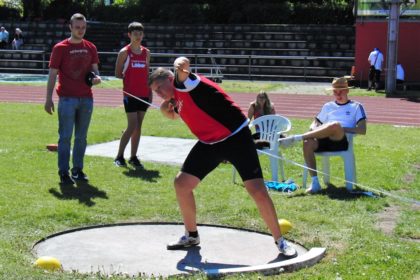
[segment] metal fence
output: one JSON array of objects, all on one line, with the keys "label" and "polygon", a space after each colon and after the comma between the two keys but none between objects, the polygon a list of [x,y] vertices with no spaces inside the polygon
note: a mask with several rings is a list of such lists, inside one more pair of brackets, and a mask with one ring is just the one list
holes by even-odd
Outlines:
[{"label": "metal fence", "polygon": [[[185,56],[191,60],[191,67],[194,72],[198,72],[211,78],[216,79],[237,79],[260,80],[267,79],[274,80],[297,79],[304,80],[327,79],[348,74],[354,61],[354,57],[296,56],[273,56],[251,55],[196,54],[184,53],[151,53],[151,68],[164,67],[172,68],[172,64],[176,57]],[[0,72],[13,72],[47,74],[50,52],[43,51],[23,50],[0,50]],[[114,75],[114,69],[117,52],[99,52],[100,60],[100,70],[102,75]]]}]

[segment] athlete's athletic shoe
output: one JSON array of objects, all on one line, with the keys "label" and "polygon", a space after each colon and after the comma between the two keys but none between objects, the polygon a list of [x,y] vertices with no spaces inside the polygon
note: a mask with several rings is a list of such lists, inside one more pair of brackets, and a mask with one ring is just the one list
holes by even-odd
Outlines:
[{"label": "athlete's athletic shoe", "polygon": [[116,159],[115,157],[114,163],[116,166],[121,167],[125,167],[127,166],[124,157],[117,157]]},{"label": "athlete's athletic shoe", "polygon": [[276,243],[279,250],[281,254],[288,258],[292,258],[297,256],[297,252],[295,248],[288,244],[286,240],[282,237],[280,237],[278,241]]},{"label": "athlete's athletic shoe", "polygon": [[72,169],[71,174],[71,178],[76,181],[82,181],[86,182],[88,181],[88,177],[81,169],[75,168],[77,169]]},{"label": "athlete's athletic shoe", "polygon": [[68,172],[61,172],[59,173],[60,179],[60,183],[64,185],[70,185],[74,184],[74,182],[70,176],[69,176]]},{"label": "athlete's athletic shoe", "polygon": [[137,157],[138,156],[133,156],[135,157],[131,157],[128,162],[128,163],[137,168],[144,168],[144,167],[141,163]]},{"label": "athlete's athletic shoe", "polygon": [[281,146],[285,148],[289,147],[296,143],[296,140],[294,136],[290,136],[288,137],[279,139],[279,142],[280,146]]},{"label": "athlete's athletic shoe", "polygon": [[187,231],[184,236],[181,237],[178,241],[171,243],[167,244],[167,250],[176,250],[190,247],[198,245],[200,243],[200,239],[199,236],[195,237],[190,237]]}]

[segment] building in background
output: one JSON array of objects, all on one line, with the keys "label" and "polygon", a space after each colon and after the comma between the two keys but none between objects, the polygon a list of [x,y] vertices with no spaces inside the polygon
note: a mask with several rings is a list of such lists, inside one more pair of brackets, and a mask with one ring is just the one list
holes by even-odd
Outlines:
[{"label": "building in background", "polygon": [[[388,23],[387,19],[389,11],[388,6],[389,0],[358,0],[355,8],[356,20],[355,27],[356,31],[355,54],[356,80],[368,81],[369,65],[367,58],[370,52],[375,46],[381,49],[386,61],[387,51]],[[400,16],[397,56],[397,60],[404,66],[405,72],[405,81],[420,81],[420,57],[419,53],[420,45],[420,3],[412,0],[407,1],[402,1]],[[382,75],[386,78],[387,65],[384,65],[384,70]]]}]

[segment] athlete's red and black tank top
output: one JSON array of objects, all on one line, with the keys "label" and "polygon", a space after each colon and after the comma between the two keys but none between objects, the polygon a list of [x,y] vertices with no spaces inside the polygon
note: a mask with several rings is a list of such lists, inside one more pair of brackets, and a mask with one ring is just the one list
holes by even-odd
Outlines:
[{"label": "athlete's red and black tank top", "polygon": [[149,68],[147,62],[147,51],[148,51],[145,47],[141,46],[141,54],[136,54],[132,52],[130,45],[126,45],[127,53],[127,58],[124,64],[123,73],[124,78],[123,79],[124,91],[138,97],[149,97],[150,91],[148,85],[148,78]]},{"label": "athlete's red and black tank top", "polygon": [[217,84],[202,76],[199,76],[191,73],[186,81],[182,83],[177,82],[175,78],[174,84],[176,89],[174,97],[176,104],[176,109],[181,118],[187,125],[191,131],[201,142],[210,144],[220,142],[239,131],[243,127],[247,125],[248,121],[246,117],[242,112],[240,108]]}]

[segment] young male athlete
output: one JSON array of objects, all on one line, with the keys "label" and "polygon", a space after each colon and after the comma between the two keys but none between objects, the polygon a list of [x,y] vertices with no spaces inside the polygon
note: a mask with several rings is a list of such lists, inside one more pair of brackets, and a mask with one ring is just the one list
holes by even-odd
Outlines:
[{"label": "young male athlete", "polygon": [[175,242],[167,245],[168,251],[198,245],[200,241],[197,228],[195,199],[193,191],[202,179],[223,161],[227,160],[235,166],[244,182],[245,188],[254,200],[262,217],[275,240],[278,248],[283,255],[290,258],[297,255],[296,250],[285,241],[282,237],[273,203],[264,184],[259,160],[253,140],[248,125],[248,120],[241,110],[219,86],[206,78],[189,72],[189,60],[184,57],[179,57],[174,61],[175,73],[163,68],[158,68],[149,76],[149,84],[152,90],[164,100],[161,105],[161,111],[166,117],[173,119],[179,116],[196,136],[199,140],[190,152],[175,179],[174,184],[177,198],[185,226],[185,235]]},{"label": "young male athlete", "polygon": [[118,153],[114,161],[115,165],[122,167],[126,166],[126,162],[124,158],[124,151],[131,137],[131,156],[128,162],[135,167],[143,168],[142,165],[137,157],[137,153],[141,134],[142,123],[149,105],[136,98],[144,100],[150,103],[152,102],[152,94],[148,86],[148,77],[150,61],[150,51],[141,44],[144,34],[144,28],[142,24],[138,22],[131,22],[128,27],[128,35],[130,39],[130,44],[121,49],[117,58],[115,72],[115,77],[123,79],[124,101],[124,105],[127,117],[127,127],[122,136],[120,141]]}]

